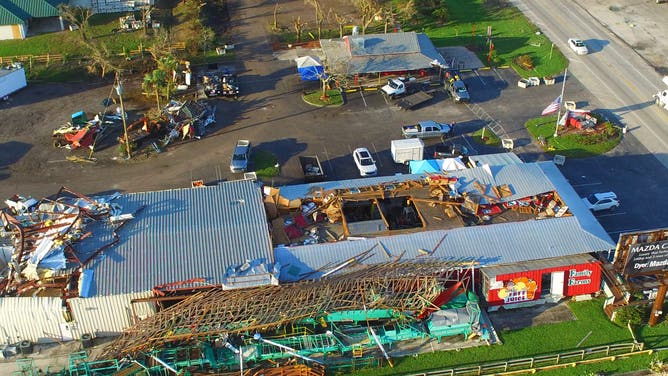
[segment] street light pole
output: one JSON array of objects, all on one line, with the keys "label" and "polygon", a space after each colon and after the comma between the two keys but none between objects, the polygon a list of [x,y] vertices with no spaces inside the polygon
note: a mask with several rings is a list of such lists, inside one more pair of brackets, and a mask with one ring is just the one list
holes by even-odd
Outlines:
[{"label": "street light pole", "polygon": [[123,123],[125,143],[126,145],[127,158],[130,159],[131,157],[131,153],[128,135],[127,130],[127,124],[125,115],[125,111],[122,97],[123,93],[123,89],[122,82],[119,77],[119,75],[117,72],[116,79],[116,84],[115,88],[119,98],[121,113],[121,118]]}]

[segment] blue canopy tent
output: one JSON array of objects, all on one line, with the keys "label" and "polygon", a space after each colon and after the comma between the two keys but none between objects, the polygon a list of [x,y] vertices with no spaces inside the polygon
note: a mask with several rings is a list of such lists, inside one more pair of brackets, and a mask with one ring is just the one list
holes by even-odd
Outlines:
[{"label": "blue canopy tent", "polygon": [[300,75],[302,80],[314,81],[318,81],[324,74],[323,66],[322,65],[317,57],[305,56],[294,59],[296,60],[298,71]]}]

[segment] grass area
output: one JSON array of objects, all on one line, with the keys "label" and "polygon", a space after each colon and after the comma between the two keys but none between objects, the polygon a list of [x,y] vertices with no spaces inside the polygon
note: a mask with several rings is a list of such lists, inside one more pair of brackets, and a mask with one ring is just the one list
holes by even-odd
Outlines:
[{"label": "grass area", "polygon": [[[619,326],[611,322],[602,310],[603,299],[599,298],[589,301],[568,303],[577,320],[538,326],[511,331],[498,332],[504,345],[483,346],[453,351],[420,354],[419,356],[395,359],[395,368],[364,369],[353,374],[360,376],[376,376],[413,373],[420,371],[434,370],[477,365],[483,363],[525,358],[540,355],[550,355],[562,352],[573,351],[586,336],[579,348],[593,347],[615,343],[633,342],[633,339],[628,328]],[[668,325],[665,321],[654,327],[643,326],[634,330],[638,340],[650,348],[668,347]],[[623,367],[629,370],[648,368],[650,358],[638,356],[625,361]],[[605,362],[592,365],[593,369],[602,370],[606,367],[622,367],[619,362],[611,363]],[[553,375],[574,375],[572,368]],[[668,353],[660,352],[660,359],[666,361]],[[581,373],[579,368],[577,374],[586,375],[587,373]]]},{"label": "grass area", "polygon": [[[522,77],[537,76],[552,76],[562,72],[569,62],[558,48],[553,48],[552,42],[541,33],[537,34],[539,29],[534,25],[519,11],[513,7],[487,7],[484,0],[443,0],[450,16],[447,22],[443,26],[432,17],[420,17],[420,22],[414,25],[404,25],[406,30],[423,31],[429,36],[436,46],[465,46],[477,53],[483,62],[487,62],[489,48],[486,37],[488,25],[492,28],[492,40],[494,45],[495,57],[490,63],[495,66],[506,65],[512,65]],[[530,55],[536,68],[529,70],[525,69],[512,62],[518,55]]]},{"label": "grass area", "polygon": [[309,93],[307,93],[302,96],[305,102],[313,105],[320,106],[339,106],[343,104],[343,100],[342,93],[338,89],[327,90],[327,97],[324,101],[322,98],[322,91],[320,90]]},{"label": "grass area", "polygon": [[[29,37],[24,40],[8,40],[0,41],[0,56],[34,55],[61,54],[68,56],[79,56],[88,54],[88,50],[79,43],[78,31],[67,31],[63,31],[43,34]],[[105,44],[111,53],[120,53],[136,49],[142,44],[146,47],[151,46],[150,36],[144,36],[143,31],[116,33],[111,30],[120,28],[118,18],[126,13],[94,14],[90,19],[90,29],[92,38]]]},{"label": "grass area", "polygon": [[[493,132],[489,129],[485,127],[473,133],[471,137],[476,143],[488,146],[499,147],[501,146],[501,141],[499,137]],[[483,136],[483,131],[484,133],[484,139]]]},{"label": "grass area", "polygon": [[608,122],[605,123],[606,129],[602,133],[589,135],[580,133],[570,132],[563,134],[561,128],[556,138],[554,137],[557,115],[529,119],[525,125],[527,129],[536,140],[544,140],[544,147],[547,152],[563,155],[569,158],[583,158],[602,154],[613,149],[621,141],[622,133],[620,129]]},{"label": "grass area", "polygon": [[252,157],[253,161],[253,166],[255,167],[255,171],[258,177],[266,177],[266,178],[278,176],[280,169],[278,166],[278,160],[275,155],[269,152],[262,150],[258,150],[256,149]]}]

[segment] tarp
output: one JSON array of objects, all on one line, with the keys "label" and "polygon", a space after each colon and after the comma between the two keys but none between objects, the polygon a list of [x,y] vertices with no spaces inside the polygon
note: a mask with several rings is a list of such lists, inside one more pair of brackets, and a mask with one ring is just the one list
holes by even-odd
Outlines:
[{"label": "tarp", "polygon": [[410,160],[409,163],[409,170],[411,174],[426,173],[441,173],[441,165],[440,160]]},{"label": "tarp", "polygon": [[409,164],[410,174],[428,173],[441,173],[447,171],[452,171],[465,169],[467,168],[459,156],[456,158],[438,159],[414,161],[410,161]]},{"label": "tarp", "polygon": [[302,80],[317,81],[323,76],[323,67],[318,58],[309,56],[305,56],[294,59],[297,65],[298,71],[300,75]]}]

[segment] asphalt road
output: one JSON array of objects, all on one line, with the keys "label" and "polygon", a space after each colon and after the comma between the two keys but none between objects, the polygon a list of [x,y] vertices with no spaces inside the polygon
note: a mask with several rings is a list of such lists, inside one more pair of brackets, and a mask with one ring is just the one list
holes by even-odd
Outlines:
[{"label": "asphalt road", "polygon": [[[570,60],[569,71],[573,73],[603,105],[598,110],[626,126],[630,133],[640,141],[664,166],[668,167],[668,112],[654,105],[652,95],[664,88],[659,74],[647,62],[622,40],[609,30],[575,1],[529,0],[515,0],[515,4],[527,16],[561,49]],[[578,56],[566,46],[569,37],[576,37],[584,40],[590,51],[589,55]],[[570,99],[566,88],[565,100]]]}]

